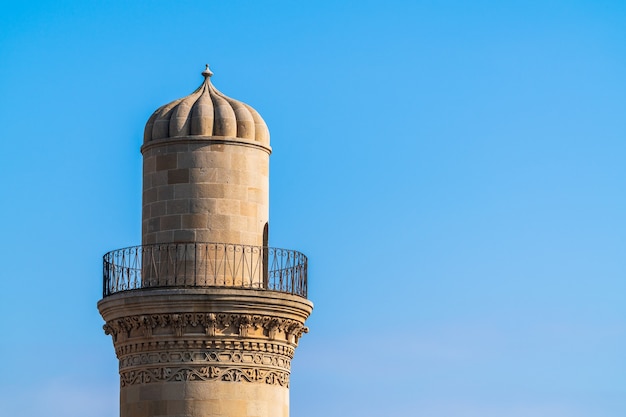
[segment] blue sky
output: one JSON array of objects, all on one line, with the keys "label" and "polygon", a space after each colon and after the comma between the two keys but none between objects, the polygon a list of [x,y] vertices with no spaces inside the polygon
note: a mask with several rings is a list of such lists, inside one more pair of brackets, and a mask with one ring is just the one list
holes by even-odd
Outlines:
[{"label": "blue sky", "polygon": [[158,106],[192,92],[201,82],[205,62],[211,64],[217,89],[258,109],[271,131],[271,245],[300,250],[309,256],[310,297],[316,306],[292,366],[291,415],[297,417],[327,416],[522,417],[623,417],[626,412],[626,63],[626,3],[615,1],[357,1],[331,2],[167,1],[67,1],[4,2],[0,22],[0,116],[2,146],[0,173],[3,179],[0,320],[3,371],[0,381],[0,403],[6,416],[100,417],[117,415],[118,368],[109,336],[104,336],[95,303],[101,296],[101,256],[107,251],[140,243],[141,156],[139,152],[145,121]]}]

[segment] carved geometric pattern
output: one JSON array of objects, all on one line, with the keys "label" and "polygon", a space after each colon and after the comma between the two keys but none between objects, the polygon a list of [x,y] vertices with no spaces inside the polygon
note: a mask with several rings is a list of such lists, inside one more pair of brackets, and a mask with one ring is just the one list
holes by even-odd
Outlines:
[{"label": "carved geometric pattern", "polygon": [[218,351],[214,350],[196,351],[186,351],[169,351],[151,352],[128,355],[121,358],[119,364],[120,370],[124,370],[128,368],[144,367],[159,364],[183,364],[190,363],[204,366],[213,365],[221,365],[240,364],[265,367],[281,368],[285,370],[290,370],[290,359],[283,355],[257,352],[235,351]]},{"label": "carved geometric pattern", "polygon": [[178,382],[187,381],[209,381],[213,380],[233,382],[263,383],[273,385],[277,385],[288,388],[289,384],[289,372],[275,370],[271,369],[207,366],[187,366],[178,368],[167,367],[163,367],[143,369],[135,371],[124,371],[120,372],[120,383],[122,387],[138,384],[143,384],[174,381]]},{"label": "carved geometric pattern", "polygon": [[205,351],[210,350],[224,352],[222,351],[237,352],[256,352],[276,354],[291,359],[294,357],[295,350],[292,346],[286,345],[282,342],[225,338],[217,340],[213,339],[207,340],[203,338],[200,339],[182,338],[175,340],[156,340],[131,343],[118,343],[115,351],[117,356],[121,359],[129,355],[150,352],[177,351]]}]

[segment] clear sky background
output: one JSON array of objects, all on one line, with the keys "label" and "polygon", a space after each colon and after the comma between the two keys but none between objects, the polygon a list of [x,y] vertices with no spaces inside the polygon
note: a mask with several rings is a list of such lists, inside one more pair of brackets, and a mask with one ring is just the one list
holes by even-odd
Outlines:
[{"label": "clear sky background", "polygon": [[107,251],[140,243],[141,159],[139,149],[146,120],[157,107],[192,92],[201,82],[205,62],[211,64],[217,89],[258,109],[271,130],[271,245],[300,250],[309,256],[310,297],[316,306],[293,363],[291,385],[292,417],[622,417],[626,416],[626,2],[597,0],[483,1],[131,1],[4,1],[0,15],[0,172],[2,180],[0,275],[0,416],[97,417],[118,416],[117,360],[95,305],[101,297],[101,256]]}]

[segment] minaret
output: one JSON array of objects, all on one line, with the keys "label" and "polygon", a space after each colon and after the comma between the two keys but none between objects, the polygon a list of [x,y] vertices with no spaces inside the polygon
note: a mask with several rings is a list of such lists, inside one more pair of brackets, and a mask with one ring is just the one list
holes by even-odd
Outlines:
[{"label": "minaret", "polygon": [[299,252],[268,247],[269,195],[269,132],[262,118],[252,107],[223,95],[211,83],[212,74],[207,65],[202,85],[192,94],[158,108],[146,123],[143,147],[143,190],[142,245],[113,251],[104,256],[103,298],[97,306],[105,322],[104,331],[112,336],[115,352],[119,360],[121,417],[284,417],[289,416],[289,386],[290,364],[300,336],[308,330],[303,324],[314,306],[307,299],[307,258]]}]

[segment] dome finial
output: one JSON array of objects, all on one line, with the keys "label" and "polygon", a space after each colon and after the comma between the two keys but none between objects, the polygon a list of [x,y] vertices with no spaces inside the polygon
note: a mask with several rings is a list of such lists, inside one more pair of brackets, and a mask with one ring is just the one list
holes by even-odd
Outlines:
[{"label": "dome finial", "polygon": [[213,73],[209,68],[209,64],[206,64],[206,66],[205,70],[201,73],[205,78],[206,80],[209,76],[210,78],[213,74]]}]

